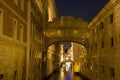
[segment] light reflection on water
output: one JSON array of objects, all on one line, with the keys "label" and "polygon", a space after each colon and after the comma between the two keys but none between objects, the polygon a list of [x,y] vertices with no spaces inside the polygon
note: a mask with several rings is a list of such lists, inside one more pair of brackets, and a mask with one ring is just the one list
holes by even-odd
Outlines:
[{"label": "light reflection on water", "polygon": [[72,76],[69,72],[66,77],[66,80],[72,80]]},{"label": "light reflection on water", "polygon": [[79,78],[81,77],[79,76],[74,74],[70,66],[69,69],[66,70],[66,67],[62,67],[61,69],[52,76],[53,77],[48,80],[84,80]]}]

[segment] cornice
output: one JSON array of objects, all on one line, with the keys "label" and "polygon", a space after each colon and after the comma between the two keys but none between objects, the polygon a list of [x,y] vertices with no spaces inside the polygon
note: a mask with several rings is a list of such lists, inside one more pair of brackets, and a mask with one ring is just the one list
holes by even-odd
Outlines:
[{"label": "cornice", "polygon": [[92,20],[88,25],[88,28],[90,28],[95,24],[96,24],[98,20],[101,20],[104,15],[108,14],[109,15],[111,11],[112,9],[113,11],[113,9],[116,5],[117,4],[120,2],[119,0],[110,0],[101,10]]}]

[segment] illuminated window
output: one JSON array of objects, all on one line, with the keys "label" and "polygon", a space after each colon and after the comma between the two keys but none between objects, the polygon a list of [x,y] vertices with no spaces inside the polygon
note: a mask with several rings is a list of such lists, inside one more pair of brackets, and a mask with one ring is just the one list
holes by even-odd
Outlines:
[{"label": "illuminated window", "polygon": [[110,15],[109,16],[109,23],[113,23],[113,14],[112,14]]}]

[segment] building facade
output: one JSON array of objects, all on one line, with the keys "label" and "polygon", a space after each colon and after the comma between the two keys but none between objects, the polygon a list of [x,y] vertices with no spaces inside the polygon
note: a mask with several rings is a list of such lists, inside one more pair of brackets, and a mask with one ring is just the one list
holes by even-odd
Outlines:
[{"label": "building facade", "polygon": [[[47,20],[47,13],[46,11],[47,7],[44,7],[44,5],[48,5],[44,3],[46,2],[41,2],[41,0],[29,0],[28,5],[28,14],[27,19],[28,17],[28,47],[27,62],[27,79],[30,80],[41,80],[42,78],[42,55],[44,51],[45,53],[45,45],[43,33],[44,29],[43,31],[44,24]],[[42,4],[43,6],[41,6]]]},{"label": "building facade", "polygon": [[120,30],[120,23],[119,25],[120,19],[120,1],[118,0],[110,0],[105,6],[98,14],[90,23],[88,27],[89,27],[90,33],[90,45],[89,52],[90,50],[89,56],[90,54],[90,59],[88,63],[89,68],[88,75],[92,80],[119,80],[120,78],[120,70],[119,66],[120,62]]},{"label": "building facade", "polygon": [[[45,59],[47,54],[47,50],[45,46],[44,28],[50,20],[54,20],[55,17],[56,19],[56,14],[54,9],[56,8],[54,1],[53,3],[54,0],[48,2],[47,0],[4,0],[0,0],[0,64],[1,62],[0,69],[0,80],[41,80],[45,78],[46,74],[44,70],[47,68],[44,68],[46,62]],[[49,12],[50,8],[52,8],[51,11],[50,10]]]},{"label": "building facade", "polygon": [[[45,27],[49,21],[49,18],[51,18],[51,21],[54,20],[55,17],[50,17],[56,15],[56,13],[52,14],[54,10],[54,6],[50,4],[50,3],[54,4],[50,1],[44,0],[45,1],[41,0],[29,0],[28,9],[28,28],[29,26],[28,31],[29,31],[28,33],[29,39],[28,43],[29,47],[28,45],[27,65],[28,63],[27,72],[27,76],[28,74],[27,79],[30,80],[41,80],[47,77],[47,71],[46,73],[47,64],[48,60],[47,62],[47,49],[45,44],[45,40],[44,31]],[[49,9],[51,9],[51,12],[49,12]]]},{"label": "building facade", "polygon": [[0,80],[25,80],[26,72],[26,61],[27,45],[27,12],[28,12],[27,8],[27,4],[28,0],[19,0],[21,1],[15,0],[1,0],[0,3],[0,64]]},{"label": "building facade", "polygon": [[73,53],[74,64],[73,68],[74,66],[74,72],[77,73],[85,73],[84,70],[86,70],[86,64],[87,60],[86,62],[87,49],[82,45],[77,43],[72,42],[71,45],[72,50],[73,48],[72,52],[73,51],[72,55]]},{"label": "building facade", "polygon": [[[59,61],[60,63],[60,44],[56,44],[51,46],[48,48],[46,48],[46,43],[44,33],[45,26],[50,22],[48,21],[54,21],[57,17],[57,13],[56,9],[55,2],[54,0],[21,0],[0,0],[0,80],[41,80],[45,78],[50,75],[50,74],[60,66]],[[120,23],[119,25],[120,19],[120,0],[109,0],[109,1],[104,7],[93,19],[88,25],[89,31],[89,42],[88,53],[81,45],[73,44],[72,45],[72,49],[75,65],[75,69],[77,69],[77,72],[80,72],[85,75],[92,80],[120,80],[120,47]],[[75,35],[77,33],[78,35],[78,32],[74,31]],[[63,23],[64,21],[60,22]],[[70,30],[73,31],[73,29]]]},{"label": "building facade", "polygon": [[47,52],[47,67],[46,70],[47,68],[46,72],[46,76],[47,78],[56,70],[61,66],[60,61],[60,44],[58,43],[56,44],[52,44],[52,45],[48,47]]}]

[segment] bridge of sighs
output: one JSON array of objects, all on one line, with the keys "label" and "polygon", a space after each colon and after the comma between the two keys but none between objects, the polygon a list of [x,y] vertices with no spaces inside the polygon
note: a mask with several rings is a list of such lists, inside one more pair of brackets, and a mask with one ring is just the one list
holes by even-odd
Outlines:
[{"label": "bridge of sighs", "polygon": [[45,28],[46,45],[46,47],[47,47],[54,43],[63,41],[67,41],[76,42],[81,44],[85,46],[86,47],[88,47],[88,40],[89,36],[88,31],[88,23],[79,18],[77,19],[76,19],[71,16],[62,16],[62,17],[57,20],[56,20],[53,22],[49,22]]}]

